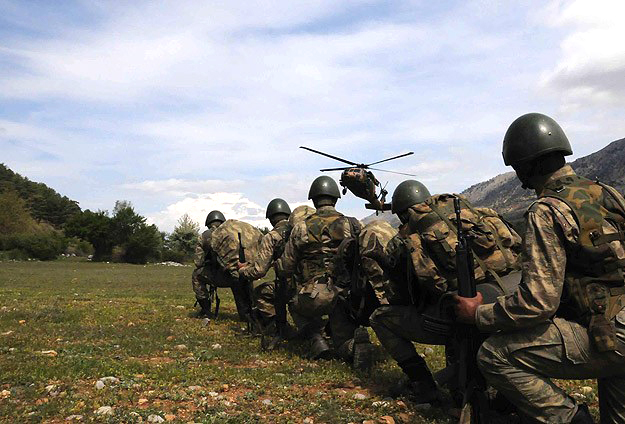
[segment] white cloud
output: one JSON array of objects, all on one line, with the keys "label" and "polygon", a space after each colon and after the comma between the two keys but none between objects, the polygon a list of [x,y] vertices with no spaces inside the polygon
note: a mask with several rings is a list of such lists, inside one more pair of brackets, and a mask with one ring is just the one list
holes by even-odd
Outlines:
[{"label": "white cloud", "polygon": [[148,222],[156,224],[161,230],[168,231],[172,231],[180,217],[186,213],[195,221],[203,225],[207,214],[213,210],[219,210],[225,215],[226,219],[237,219],[258,226],[268,226],[269,224],[264,215],[265,209],[240,193],[216,192],[194,197],[188,197],[169,205],[163,210],[154,214],[147,214]]},{"label": "white cloud", "polygon": [[134,190],[147,194],[162,195],[180,197],[190,195],[199,195],[203,193],[216,192],[220,190],[237,190],[243,186],[243,181],[237,180],[230,181],[218,180],[185,180],[172,178],[165,180],[148,180],[136,183],[126,183],[121,185],[121,189]]}]

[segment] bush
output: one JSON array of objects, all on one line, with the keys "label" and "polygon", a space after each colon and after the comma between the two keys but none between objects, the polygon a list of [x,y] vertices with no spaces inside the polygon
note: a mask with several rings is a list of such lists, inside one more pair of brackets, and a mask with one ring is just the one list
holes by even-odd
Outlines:
[{"label": "bush", "polygon": [[[36,234],[18,234],[6,236],[0,239],[0,249],[8,251],[18,251],[22,252],[19,256],[27,255],[27,257],[42,260],[52,260],[57,258],[60,254],[64,252],[67,246],[67,241],[62,235],[55,231],[51,232]],[[14,252],[13,255],[18,255]]]},{"label": "bush", "polygon": [[86,257],[94,254],[94,247],[89,242],[76,237],[72,237],[67,240],[68,244],[65,253],[69,255],[73,255],[81,257]]},{"label": "bush", "polygon": [[168,249],[164,249],[163,252],[162,257],[162,261],[169,261],[174,262],[183,263],[187,260],[188,256],[185,252]]}]

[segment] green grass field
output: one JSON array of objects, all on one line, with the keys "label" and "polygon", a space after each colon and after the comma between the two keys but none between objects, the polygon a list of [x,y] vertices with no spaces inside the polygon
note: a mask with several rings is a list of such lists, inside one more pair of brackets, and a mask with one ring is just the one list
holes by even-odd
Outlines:
[{"label": "green grass field", "polygon": [[[0,422],[66,422],[67,418],[101,422],[135,422],[157,420],[152,414],[173,422],[274,422],[315,423],[408,422],[441,423],[454,422],[445,411],[434,409],[424,411],[407,401],[388,398],[388,387],[401,377],[401,372],[383,352],[371,375],[360,375],[338,361],[315,362],[305,359],[305,346],[296,344],[270,353],[260,352],[258,339],[242,336],[233,300],[228,290],[220,289],[222,303],[220,317],[206,326],[203,321],[190,317],[194,300],[190,282],[191,267],[145,266],[64,261],[52,262],[0,262]],[[434,370],[443,366],[442,348],[436,347],[426,358]],[[570,390],[578,392],[590,382],[569,382]],[[96,414],[99,408],[112,407],[111,415]],[[593,384],[593,392],[587,395],[589,402],[597,403]],[[98,382],[102,377],[115,377],[118,381],[108,381]],[[418,346],[419,352],[425,352],[425,346]]]}]

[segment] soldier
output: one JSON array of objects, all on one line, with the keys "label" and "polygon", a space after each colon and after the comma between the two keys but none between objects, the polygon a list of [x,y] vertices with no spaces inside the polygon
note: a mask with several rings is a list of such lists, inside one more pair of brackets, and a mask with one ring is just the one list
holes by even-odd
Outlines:
[{"label": "soldier", "polygon": [[[260,279],[265,276],[269,269],[282,254],[290,233],[290,227],[287,222],[292,210],[285,200],[276,197],[267,205],[266,216],[274,228],[261,239],[257,257],[250,262],[239,264],[239,272],[250,281]],[[263,328],[263,334],[270,334],[273,327],[275,335],[284,336],[287,324],[286,307],[286,280],[262,282],[254,288],[255,296],[255,316]],[[271,344],[264,346],[270,348],[274,348],[278,340],[273,340]]]},{"label": "soldier", "polygon": [[214,210],[209,213],[206,218],[205,223],[207,230],[203,232],[198,243],[195,250],[194,263],[196,267],[192,274],[192,286],[196,296],[197,302],[201,307],[200,311],[195,315],[198,317],[204,317],[210,315],[210,302],[211,296],[209,287],[210,283],[207,273],[204,268],[206,262],[209,258],[211,251],[210,243],[212,232],[226,220],[224,216],[219,210]]},{"label": "soldier", "polygon": [[[354,335],[358,340],[357,346],[368,349],[370,344],[366,330],[355,333],[357,326],[348,313],[347,299],[350,283],[345,261],[338,254],[341,243],[348,239],[357,238],[360,228],[359,222],[354,218],[349,218],[336,211],[335,205],[340,196],[339,188],[334,180],[327,176],[319,176],[311,185],[308,197],[314,204],[316,212],[294,227],[281,260],[281,270],[284,276],[294,276],[296,293],[290,303],[290,310],[298,329],[305,331],[311,340],[311,357],[316,358],[327,358],[330,354],[330,349],[323,336],[324,327],[328,324],[335,350],[338,356],[346,360],[352,360],[354,356]],[[358,367],[366,368],[368,364],[357,364]]]},{"label": "soldier", "polygon": [[493,304],[483,305],[480,294],[474,298],[456,298],[456,313],[459,319],[476,325],[481,332],[495,332],[482,345],[477,356],[477,362],[487,382],[503,393],[522,413],[541,423],[593,423],[586,405],[578,403],[550,379],[598,379],[601,423],[625,423],[625,284],[623,274],[625,263],[625,200],[614,188],[576,175],[563,157],[572,154],[571,146],[561,127],[552,119],[542,114],[530,113],[515,120],[506,132],[503,143],[504,163],[513,167],[524,188],[533,188],[538,198],[529,208],[526,215],[526,232],[523,248],[522,283],[514,293],[500,298]]},{"label": "soldier", "polygon": [[[454,220],[453,199],[458,195],[442,194],[432,196],[424,185],[412,179],[401,183],[393,193],[392,210],[401,219],[400,235],[390,242],[387,251],[391,259],[390,282],[383,287],[389,302],[377,309],[371,317],[371,324],[381,343],[396,361],[408,378],[406,386],[415,402],[424,403],[435,401],[438,397],[437,387],[433,377],[425,362],[417,353],[412,342],[444,346],[451,338],[451,322],[446,312],[446,294],[457,287],[454,246],[457,242]],[[479,289],[487,293],[504,294],[503,278],[519,268],[517,257],[520,250],[520,238],[493,210],[485,208],[474,208],[466,199],[459,197],[465,206],[462,220],[475,242],[475,274]]]}]

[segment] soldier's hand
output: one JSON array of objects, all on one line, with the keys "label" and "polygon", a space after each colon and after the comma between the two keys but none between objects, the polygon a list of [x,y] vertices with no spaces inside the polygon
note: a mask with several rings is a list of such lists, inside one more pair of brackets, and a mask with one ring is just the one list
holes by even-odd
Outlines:
[{"label": "soldier's hand", "polygon": [[460,321],[465,323],[474,324],[475,322],[475,314],[478,307],[483,303],[483,299],[482,294],[478,292],[476,296],[472,298],[461,297],[457,295],[454,295],[455,305],[455,310],[456,318]]}]

